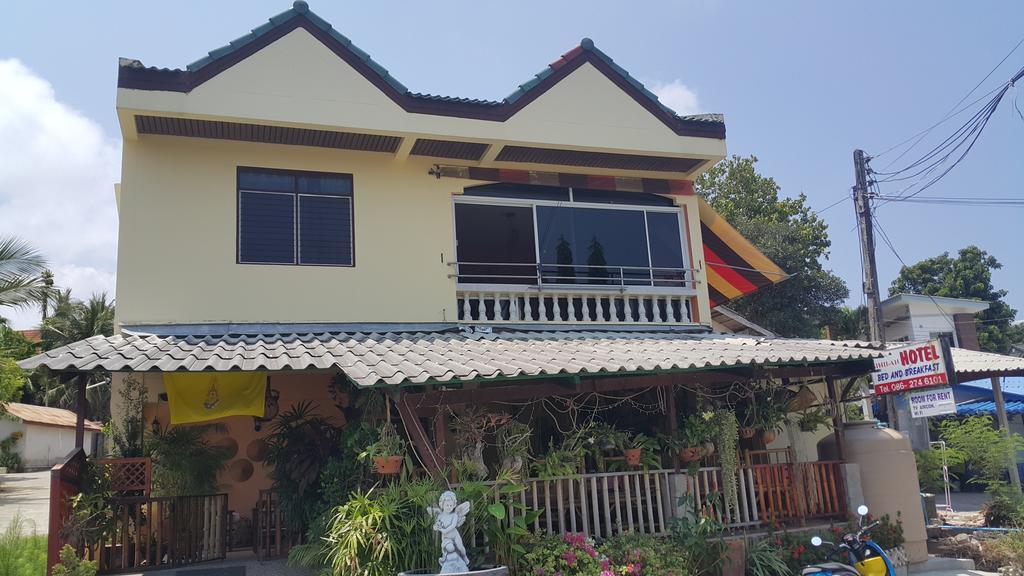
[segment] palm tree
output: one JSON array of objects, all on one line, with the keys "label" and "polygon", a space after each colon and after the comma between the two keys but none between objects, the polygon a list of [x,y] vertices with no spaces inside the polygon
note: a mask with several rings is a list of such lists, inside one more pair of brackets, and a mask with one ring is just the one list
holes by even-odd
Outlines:
[{"label": "palm tree", "polygon": [[[53,292],[50,302],[51,312],[42,325],[42,344],[44,349],[48,350],[99,335],[108,336],[114,333],[115,302],[107,300],[106,293],[94,294],[85,302],[73,298],[69,288]],[[89,417],[100,420],[109,414],[110,390],[110,374],[105,372],[87,374],[87,396],[90,406]],[[76,400],[77,377],[60,384],[49,377],[42,384],[45,405],[74,408]]]},{"label": "palm tree", "polygon": [[41,275],[46,268],[46,262],[42,255],[27,242],[14,236],[0,237],[0,306],[20,307],[33,304],[39,301],[44,285]]}]

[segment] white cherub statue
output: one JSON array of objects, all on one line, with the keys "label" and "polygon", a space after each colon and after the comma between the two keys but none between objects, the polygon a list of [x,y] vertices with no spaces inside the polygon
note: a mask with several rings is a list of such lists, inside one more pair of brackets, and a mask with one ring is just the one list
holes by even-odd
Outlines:
[{"label": "white cherub statue", "polygon": [[453,491],[446,491],[439,496],[438,507],[428,506],[427,510],[434,518],[433,530],[440,532],[442,554],[439,560],[441,574],[469,572],[469,562],[464,544],[458,530],[463,524],[471,505],[469,501],[458,504],[456,496]]}]

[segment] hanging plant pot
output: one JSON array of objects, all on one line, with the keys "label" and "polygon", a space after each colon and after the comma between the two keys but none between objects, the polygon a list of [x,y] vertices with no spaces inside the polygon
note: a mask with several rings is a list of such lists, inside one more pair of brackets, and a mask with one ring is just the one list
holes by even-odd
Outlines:
[{"label": "hanging plant pot", "polygon": [[739,427],[738,430],[738,434],[740,438],[745,439],[749,439],[753,438],[756,433],[756,429],[752,427]]},{"label": "hanging plant pot", "polygon": [[762,434],[761,438],[764,444],[769,444],[775,441],[777,434],[775,430],[764,430]]},{"label": "hanging plant pot", "polygon": [[702,449],[702,455],[705,457],[711,456],[715,451],[715,447],[714,443],[709,441],[703,444]]},{"label": "hanging plant pot", "polygon": [[701,457],[702,447],[685,447],[680,452],[680,457],[681,461],[686,462],[692,462],[700,459]]},{"label": "hanging plant pot", "polygon": [[634,466],[640,465],[642,456],[642,448],[623,449],[623,453],[627,465]]},{"label": "hanging plant pot", "polygon": [[377,474],[386,475],[393,475],[399,472],[403,458],[402,456],[373,456],[374,469]]}]

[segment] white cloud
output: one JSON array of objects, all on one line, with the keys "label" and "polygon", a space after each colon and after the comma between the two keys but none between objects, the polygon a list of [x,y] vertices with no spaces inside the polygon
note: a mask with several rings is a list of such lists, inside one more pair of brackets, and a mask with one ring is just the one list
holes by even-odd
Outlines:
[{"label": "white cloud", "polygon": [[[30,242],[46,256],[58,286],[69,287],[79,298],[86,298],[94,292],[105,291],[113,297],[118,225],[112,187],[120,173],[120,144],[106,136],[98,124],[57,99],[52,86],[15,59],[0,60],[0,235],[16,235]],[[14,310],[7,308],[0,311],[16,328],[36,326],[40,318],[35,310]]]},{"label": "white cloud", "polygon": [[696,92],[689,88],[681,80],[677,79],[667,83],[657,81],[650,84],[649,89],[658,97],[661,102],[675,111],[678,115],[688,115],[701,113]]}]

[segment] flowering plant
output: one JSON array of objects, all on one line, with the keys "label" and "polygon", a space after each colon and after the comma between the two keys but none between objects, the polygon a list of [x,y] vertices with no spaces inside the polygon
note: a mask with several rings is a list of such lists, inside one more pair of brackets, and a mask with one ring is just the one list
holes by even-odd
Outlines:
[{"label": "flowering plant", "polygon": [[595,548],[594,542],[584,534],[568,533],[560,536],[550,536],[542,539],[525,555],[525,562],[532,572],[530,576],[614,576],[608,559]]},{"label": "flowering plant", "polygon": [[600,550],[607,555],[612,564],[615,574],[625,576],[687,576],[688,570],[689,558],[685,550],[674,539],[646,534],[628,533],[606,540]]}]

